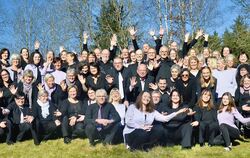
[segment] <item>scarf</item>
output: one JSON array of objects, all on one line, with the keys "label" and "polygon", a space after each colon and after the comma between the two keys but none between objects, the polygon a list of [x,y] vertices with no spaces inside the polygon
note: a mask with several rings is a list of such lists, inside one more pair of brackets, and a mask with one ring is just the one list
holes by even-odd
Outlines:
[{"label": "scarf", "polygon": [[37,102],[40,107],[41,107],[42,115],[43,118],[47,118],[47,117],[49,114],[49,108],[50,106],[48,100],[46,103],[42,103],[38,98]]},{"label": "scarf", "polygon": [[51,99],[51,94],[55,91],[56,87],[57,86],[54,86],[51,88],[48,87],[46,83],[44,84],[45,88],[45,89],[48,93],[48,97],[50,101]]},{"label": "scarf", "polygon": [[66,77],[66,84],[67,86],[71,86],[75,85],[76,81],[72,82],[74,83],[70,82]]},{"label": "scarf", "polygon": [[28,99],[29,106],[31,109],[32,105],[32,83],[29,84],[23,83],[23,91],[27,97]]}]

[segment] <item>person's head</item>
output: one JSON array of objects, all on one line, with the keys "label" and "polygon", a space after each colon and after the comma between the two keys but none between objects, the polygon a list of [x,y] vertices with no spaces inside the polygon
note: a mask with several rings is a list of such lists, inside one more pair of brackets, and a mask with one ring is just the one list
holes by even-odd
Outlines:
[{"label": "person's head", "polygon": [[189,58],[190,57],[195,56],[199,53],[198,52],[195,48],[191,48],[188,53]]},{"label": "person's head", "polygon": [[137,70],[137,74],[140,75],[138,76],[142,78],[146,77],[148,72],[147,71],[147,66],[145,64],[142,64],[138,65]]},{"label": "person's head", "polygon": [[76,71],[75,69],[68,69],[66,72],[66,77],[72,84],[76,79],[76,74],[77,76]]},{"label": "person's head", "polygon": [[206,47],[206,48],[203,49],[202,54],[203,54],[205,59],[206,59],[211,56],[212,52],[211,54],[212,50]]},{"label": "person's head", "polygon": [[102,50],[101,55],[101,59],[105,64],[108,60],[109,62],[110,55],[110,51],[108,49],[103,49],[105,50]]},{"label": "person's head", "polygon": [[170,49],[169,54],[169,58],[173,61],[178,61],[179,57],[178,58],[178,53],[176,49]]},{"label": "person's head", "polygon": [[208,89],[204,89],[201,93],[200,98],[198,100],[198,106],[202,108],[206,107],[207,106],[209,110],[213,108],[214,107],[213,102],[212,94],[210,90]]},{"label": "person's head", "polygon": [[170,44],[170,49],[173,49],[177,51],[177,53],[179,48],[178,47],[178,43],[174,41]]},{"label": "person's head", "polygon": [[113,67],[114,65],[115,70],[119,71],[122,70],[123,66],[123,62],[121,58],[120,57],[116,57],[113,62]]},{"label": "person's head", "polygon": [[226,108],[227,106],[226,111],[230,112],[233,110],[231,109],[235,107],[235,103],[233,98],[231,94],[232,93],[226,92],[222,95],[222,99],[220,104],[219,111],[222,112],[222,110],[225,106]]},{"label": "person's head", "polygon": [[9,72],[5,69],[1,69],[3,70],[0,70],[0,74],[1,78],[0,76],[0,82],[2,83],[6,82],[4,83],[11,83],[11,80]]},{"label": "person's head", "polygon": [[183,62],[183,67],[187,68],[189,64],[189,56],[187,54],[185,57],[184,55]]},{"label": "person's head", "polygon": [[21,62],[21,58],[20,58],[19,54],[12,54],[10,58],[10,64],[17,67],[20,67]]},{"label": "person's head", "polygon": [[93,52],[90,52],[88,55],[88,63],[91,63],[96,62],[97,57],[96,56]]},{"label": "person's head", "polygon": [[48,101],[48,92],[47,91],[42,89],[43,90],[39,90],[38,95],[38,99],[43,103],[49,102]]},{"label": "person's head", "polygon": [[55,57],[55,55],[54,51],[50,50],[49,50],[46,55],[46,61],[53,61]]},{"label": "person's head", "polygon": [[161,93],[158,91],[152,91],[151,94],[153,103],[156,105],[159,103],[160,103],[161,99]]},{"label": "person's head", "polygon": [[88,75],[89,70],[89,66],[87,62],[80,62],[79,65],[78,69],[80,73],[80,74],[84,75]]},{"label": "person's head", "polygon": [[0,55],[0,59],[7,60],[8,60],[10,56],[10,52],[7,48],[3,48],[2,50],[1,48]]},{"label": "person's head", "polygon": [[136,63],[136,59],[137,61],[136,56],[136,55],[134,51],[130,51],[130,59],[132,63]]},{"label": "person's head", "polygon": [[162,46],[159,51],[159,54],[162,59],[167,59],[169,55],[169,51],[168,47],[164,46]]},{"label": "person's head", "polygon": [[39,66],[42,65],[43,61],[43,60],[42,56],[40,52],[34,51],[36,52],[32,52],[29,59],[29,63],[32,64]]},{"label": "person's head", "polygon": [[159,90],[164,91],[166,90],[167,86],[167,79],[165,78],[159,78],[157,85],[158,85]]},{"label": "person's head", "polygon": [[97,104],[102,105],[107,101],[107,97],[108,97],[106,90],[102,89],[98,89],[97,91],[96,89],[96,100]]},{"label": "person's head", "polygon": [[180,74],[181,78],[182,81],[187,82],[188,81],[190,77],[190,73],[188,69],[186,68],[182,69],[182,70]]},{"label": "person's head", "polygon": [[87,92],[88,98],[91,100],[95,100],[96,99],[95,92],[93,89],[89,88]]},{"label": "person's head", "polygon": [[170,96],[170,105],[176,104],[176,105],[180,104],[179,105],[182,103],[182,99],[181,95],[177,89],[175,89],[171,91]]},{"label": "person's head", "polygon": [[153,48],[149,48],[147,54],[148,59],[150,60],[154,60],[156,56],[156,50]]},{"label": "person's head", "polygon": [[215,57],[208,57],[207,59],[207,63],[208,67],[212,70],[217,69],[217,58]]},{"label": "person's head", "polygon": [[144,54],[142,50],[138,49],[135,53],[136,58],[137,62],[142,62],[144,57]]},{"label": "person's head", "polygon": [[93,52],[94,52],[95,55],[98,60],[101,59],[101,50],[99,48],[95,48]]},{"label": "person's head", "polygon": [[217,59],[221,58],[222,57],[219,51],[217,50],[216,50],[212,52],[212,56],[216,58]]},{"label": "person's head", "polygon": [[35,81],[33,73],[31,70],[28,69],[24,71],[23,74],[23,81],[25,84],[29,84],[33,83],[34,79]]},{"label": "person's head", "polygon": [[75,61],[75,57],[76,57],[75,53],[71,52],[67,52],[66,59],[67,63],[73,63]]},{"label": "person's head", "polygon": [[67,89],[68,94],[68,98],[75,99],[76,99],[77,95],[78,89],[76,85],[71,85],[73,86],[69,86]]},{"label": "person's head", "polygon": [[121,96],[119,90],[120,89],[114,88],[110,91],[109,100],[110,103],[117,102],[119,103],[121,100]]},{"label": "person's head", "polygon": [[84,50],[81,52],[81,61],[87,61],[88,57],[88,52]]},{"label": "person's head", "polygon": [[195,56],[190,56],[189,59],[189,69],[191,70],[195,70],[199,69],[199,61],[197,57]]},{"label": "person's head", "polygon": [[60,57],[62,61],[66,61],[67,59],[67,53],[69,53],[65,50],[62,50],[60,53]]},{"label": "person's head", "polygon": [[247,74],[241,78],[240,86],[244,88],[244,89],[248,89],[249,91],[250,87],[250,74]]},{"label": "person's head", "polygon": [[142,111],[149,112],[153,112],[154,110],[154,105],[153,101],[149,92],[143,91],[138,95],[138,96],[136,100],[135,107],[136,105],[136,108]]},{"label": "person's head", "polygon": [[221,70],[225,70],[226,64],[225,59],[223,58],[219,58],[217,61],[217,69],[221,71]]},{"label": "person's head", "polygon": [[148,51],[150,47],[147,43],[145,44],[143,44],[143,52],[147,54]]},{"label": "person's head", "polygon": [[22,92],[18,92],[14,95],[14,99],[17,106],[22,107],[24,105],[25,101],[25,94]]},{"label": "person's head", "polygon": [[20,51],[21,58],[26,59],[28,60],[29,58],[29,50],[26,48],[22,48]]},{"label": "person's head", "polygon": [[236,59],[234,55],[233,54],[229,54],[225,57],[226,63],[227,68],[234,68],[236,63]]},{"label": "person's head", "polygon": [[90,63],[89,68],[90,74],[94,76],[97,76],[100,72],[100,68],[98,64],[96,63]]},{"label": "person's head", "polygon": [[124,59],[128,59],[129,57],[129,50],[126,48],[125,48],[121,50],[121,58]]},{"label": "person's head", "polygon": [[249,55],[245,52],[241,52],[238,57],[238,60],[240,64],[247,64],[249,60]]},{"label": "person's head", "polygon": [[53,61],[53,63],[55,70],[60,70],[62,65],[62,61],[60,57],[56,57]]},{"label": "person's head", "polygon": [[225,58],[226,56],[227,58],[227,55],[231,54],[231,51],[229,47],[225,46],[224,46],[221,51],[221,56]]},{"label": "person's head", "polygon": [[198,68],[200,68],[204,66],[206,62],[206,60],[203,54],[199,54],[196,56],[198,60]]},{"label": "person's head", "polygon": [[49,88],[53,88],[55,84],[55,79],[53,75],[48,73],[49,74],[47,74],[44,76],[44,80],[45,82],[48,87]]},{"label": "person's head", "polygon": [[171,76],[174,80],[178,78],[181,71],[181,69],[179,65],[175,64],[173,65],[172,65],[170,70],[171,72]]},{"label": "person's head", "polygon": [[202,68],[201,71],[200,81],[201,87],[207,87],[207,83],[209,83],[210,86],[213,87],[215,86],[215,80],[213,76],[212,75],[211,69],[207,66],[206,66]]}]

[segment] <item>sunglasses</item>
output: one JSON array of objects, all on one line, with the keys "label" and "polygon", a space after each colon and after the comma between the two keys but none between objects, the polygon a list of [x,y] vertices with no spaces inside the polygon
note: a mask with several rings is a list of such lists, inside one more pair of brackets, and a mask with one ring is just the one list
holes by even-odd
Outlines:
[{"label": "sunglasses", "polygon": [[180,76],[185,77],[189,77],[189,74],[183,74]]}]

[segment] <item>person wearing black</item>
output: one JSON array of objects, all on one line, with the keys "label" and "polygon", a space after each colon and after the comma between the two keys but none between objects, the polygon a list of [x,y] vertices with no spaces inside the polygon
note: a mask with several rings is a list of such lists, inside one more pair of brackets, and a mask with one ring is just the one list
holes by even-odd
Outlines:
[{"label": "person wearing black", "polygon": [[0,138],[2,139],[1,137],[4,135],[6,135],[6,142],[8,145],[12,145],[13,144],[12,137],[12,125],[9,119],[8,119],[3,115],[4,111],[4,109],[5,108],[1,107],[0,112]]},{"label": "person wearing black", "polygon": [[77,94],[78,88],[75,86],[69,86],[68,89],[68,98],[65,100],[63,102],[60,108],[59,108],[62,113],[63,120],[62,121],[62,134],[64,138],[64,143],[66,144],[70,143],[72,138],[79,136],[83,137],[82,136],[84,135],[85,117],[87,106],[84,105],[82,101],[77,99]]},{"label": "person wearing black", "polygon": [[21,64],[20,62],[22,70],[24,70],[24,69],[29,62],[29,50],[27,48],[23,48],[20,50]]},{"label": "person wearing black", "polygon": [[179,65],[176,64],[172,65],[171,70],[170,68],[171,74],[170,78],[167,78],[167,84],[170,90],[173,91],[171,90],[176,89],[176,82],[179,78],[179,75],[181,71],[181,67]]},{"label": "person wearing black", "polygon": [[21,59],[19,55],[17,54],[12,54],[10,60],[10,62],[11,66],[7,68],[5,68],[9,71],[11,79],[12,79],[13,83],[15,83],[15,84],[19,82],[21,80],[23,71],[20,64]]},{"label": "person wearing black", "polygon": [[250,65],[248,64],[242,64],[238,66],[237,69],[236,80],[238,88],[240,86],[240,82],[242,77],[247,74],[250,74]]},{"label": "person wearing black", "polygon": [[127,88],[126,92],[127,96],[129,102],[135,102],[136,98],[142,90],[143,91],[149,91],[150,89],[149,85],[150,83],[154,83],[154,77],[153,77],[149,75],[148,74],[147,66],[144,64],[140,64],[137,68],[137,74],[136,76],[132,76],[127,82]]},{"label": "person wearing black", "polygon": [[34,140],[34,144],[39,146],[40,142],[37,136],[34,126],[35,125],[34,121],[34,117],[32,111],[31,113],[31,109],[24,105],[25,103],[25,95],[23,92],[19,92],[14,95],[15,101],[11,104],[5,109],[3,110],[5,111],[4,114],[8,114],[8,116],[12,124],[14,129],[18,129],[18,133],[16,137],[16,141],[18,142],[23,140],[25,134],[30,131]]},{"label": "person wearing black", "polygon": [[[183,149],[190,149],[192,145],[191,143],[192,133],[193,128],[191,124],[191,119],[190,115],[192,115],[196,112],[193,112],[191,109],[187,110],[189,111],[188,113],[184,113],[179,115],[175,117],[165,124],[164,123],[166,140],[170,141],[165,143],[168,143],[166,144],[176,143],[180,143]],[[171,115],[173,113],[178,111],[183,108],[188,108],[188,106],[181,101],[181,96],[178,90],[173,90],[170,95],[170,104],[166,111],[163,112],[165,112],[169,115]]]},{"label": "person wearing black", "polygon": [[8,61],[8,60],[10,56],[10,52],[7,48],[3,48],[2,50],[1,48],[0,55],[0,67],[2,68],[6,68],[10,66],[9,62]]},{"label": "person wearing black", "polygon": [[97,103],[88,106],[85,116],[85,120],[86,124],[85,132],[89,140],[90,145],[93,146],[95,145],[95,140],[100,138],[103,142],[103,144],[111,144],[113,141],[115,135],[119,127],[119,124],[121,120],[119,115],[113,105],[107,102],[107,94],[105,90],[104,89],[100,89],[96,91],[96,99]]},{"label": "person wearing black", "polygon": [[208,89],[204,89],[201,93],[201,95],[198,101],[198,104],[192,109],[196,112],[194,116],[194,120],[196,121],[192,122],[192,124],[193,127],[197,127],[198,125],[199,133],[199,143],[201,147],[205,145],[205,141],[208,140],[208,143],[210,146],[213,145],[213,141],[217,133],[218,135],[219,133],[219,126],[217,118],[217,112],[214,106],[213,96],[211,91]]},{"label": "person wearing black", "polygon": [[184,68],[184,70],[183,68],[180,75],[181,77],[176,82],[176,89],[178,90],[181,95],[183,99],[183,103],[191,108],[195,105],[196,99],[196,84],[195,80],[190,77],[190,73],[188,69]]},{"label": "person wearing black", "polygon": [[45,90],[40,90],[38,94],[38,97],[37,101],[32,108],[32,111],[35,118],[36,124],[37,133],[39,134],[38,136],[41,141],[43,140],[47,140],[52,137],[55,138],[57,135],[56,131],[57,133],[58,126],[59,128],[61,124],[59,116],[61,114],[56,108],[53,103],[48,100],[48,92]]}]

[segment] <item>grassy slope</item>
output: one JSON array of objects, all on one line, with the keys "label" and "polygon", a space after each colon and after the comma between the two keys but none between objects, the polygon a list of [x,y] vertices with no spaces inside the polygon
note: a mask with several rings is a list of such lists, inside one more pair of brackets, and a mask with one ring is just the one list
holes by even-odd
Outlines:
[{"label": "grassy slope", "polygon": [[134,157],[143,158],[162,158],[160,157],[169,158],[173,157],[182,158],[193,158],[191,157],[200,158],[212,157],[219,158],[221,157],[224,158],[234,157],[239,158],[246,158],[250,156],[250,152],[249,148],[250,146],[250,142],[246,143],[241,142],[241,144],[237,146],[234,146],[232,152],[225,152],[223,147],[205,147],[201,148],[197,145],[190,150],[181,150],[181,146],[169,147],[157,147],[153,149],[148,153],[144,152],[131,152],[125,149],[124,145],[106,146],[99,144],[95,147],[90,147],[88,143],[87,139],[83,140],[79,139],[73,140],[71,144],[67,145],[64,144],[62,139],[58,140],[53,140],[44,142],[39,146],[35,146],[31,140],[20,143],[16,143],[15,145],[8,146],[5,144],[0,144],[0,158],[12,158],[42,158],[44,157],[49,158],[53,157],[64,158],[77,157],[82,158],[86,157],[109,158],[118,158],[116,157],[125,158],[136,158]]}]

